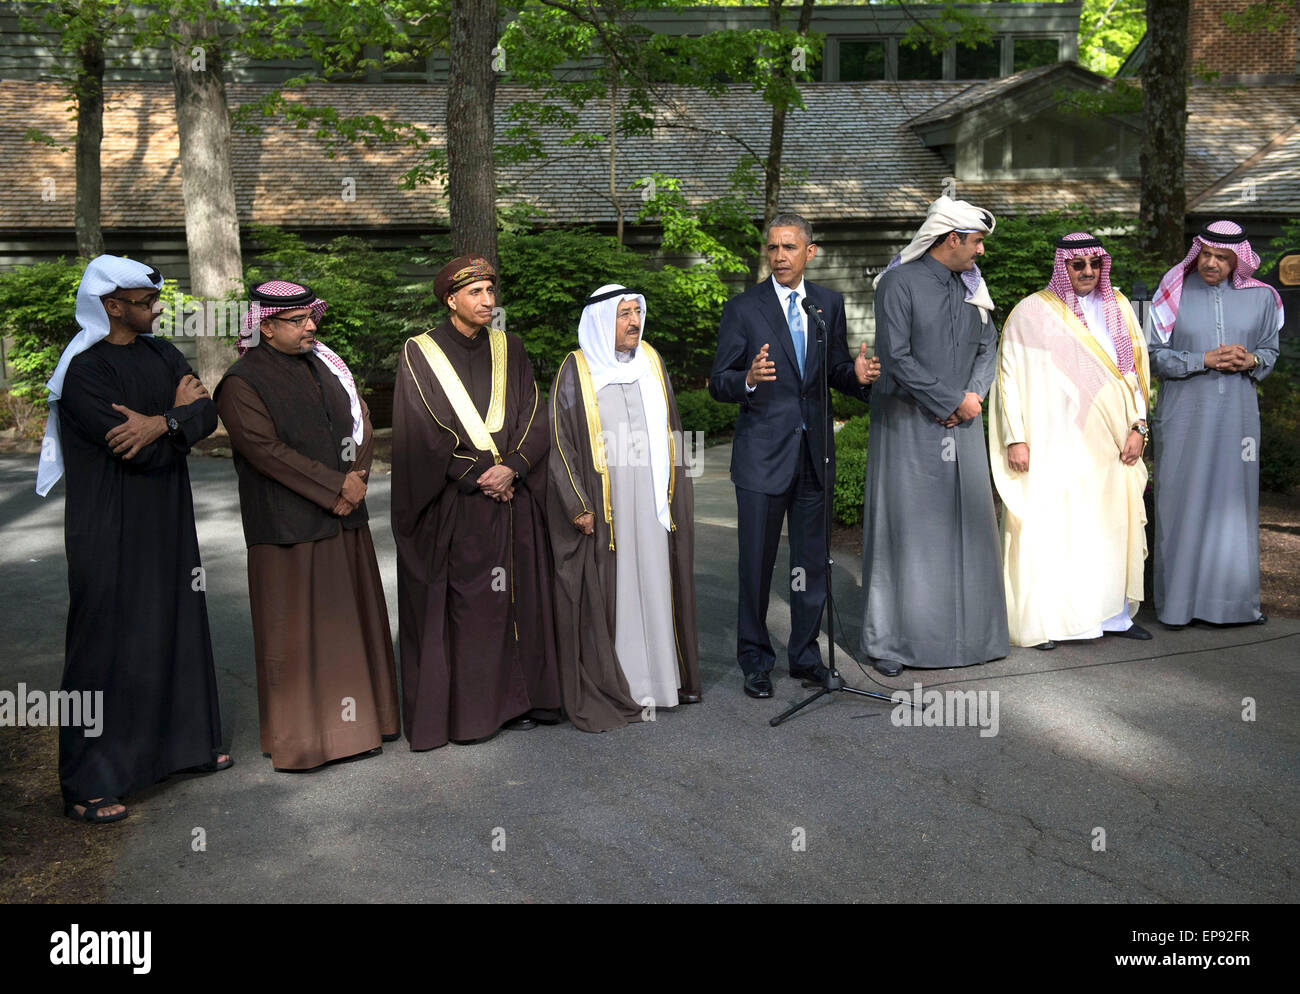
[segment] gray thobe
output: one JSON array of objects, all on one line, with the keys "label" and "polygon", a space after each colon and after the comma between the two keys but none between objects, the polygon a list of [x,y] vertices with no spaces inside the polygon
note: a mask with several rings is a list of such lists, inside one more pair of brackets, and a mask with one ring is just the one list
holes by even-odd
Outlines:
[{"label": "gray thobe", "polygon": [[639,385],[614,383],[601,388],[596,395],[606,447],[614,525],[616,581],[615,651],[633,702],[671,708],[678,705],[679,674],[675,644],[668,533],[658,519],[650,461],[648,429]]},{"label": "gray thobe", "polygon": [[[1258,515],[1260,424],[1256,385],[1272,369],[1279,351],[1275,300],[1267,288],[1233,288],[1230,278],[1212,288],[1194,271],[1185,279],[1176,320],[1168,342],[1160,342],[1149,321],[1147,333],[1152,369],[1161,380],[1152,422],[1155,447],[1154,590],[1157,616],[1164,624],[1183,625],[1195,618],[1214,623],[1245,623],[1260,619]],[[1204,368],[1204,353],[1225,344],[1238,344],[1257,355],[1261,365],[1248,372],[1221,372]]]},{"label": "gray thobe", "polygon": [[978,417],[947,429],[939,422],[955,412],[967,391],[986,396],[996,370],[996,332],[992,320],[982,323],[979,309],[966,302],[961,278],[927,254],[884,274],[875,296],[876,350],[883,370],[872,390],[864,517],[864,618],[861,648],[866,655],[921,669],[963,666],[1007,656],[1009,641],[999,541],[982,419]]}]

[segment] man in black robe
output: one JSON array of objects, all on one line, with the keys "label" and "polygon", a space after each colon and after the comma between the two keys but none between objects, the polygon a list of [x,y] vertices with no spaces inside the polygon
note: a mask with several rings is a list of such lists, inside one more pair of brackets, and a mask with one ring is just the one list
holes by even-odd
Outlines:
[{"label": "man in black robe", "polygon": [[60,776],[67,815],[92,822],[116,821],[127,814],[119,799],[179,771],[215,771],[233,764],[221,750],[220,714],[186,457],[192,445],[216,429],[216,410],[206,391],[176,347],[150,335],[163,278],[154,270],[135,261],[104,255],[89,263],[77,294],[77,319],[81,330],[65,350],[50,384],[50,412],[36,486],[42,496],[66,473],[65,540],[69,572],[69,610],[63,692],[102,694],[102,734],[93,737],[77,726],[60,728]]},{"label": "man in black robe", "polygon": [[449,263],[435,278],[435,293],[450,309],[450,318],[431,331],[407,340],[399,357],[395,390],[392,463],[392,523],[397,544],[403,725],[413,751],[488,738],[502,728],[532,728],[536,719],[557,722],[561,705],[551,591],[552,567],[545,520],[548,441],[548,414],[520,339],[488,326],[496,303],[496,273],[486,260],[462,256]]}]

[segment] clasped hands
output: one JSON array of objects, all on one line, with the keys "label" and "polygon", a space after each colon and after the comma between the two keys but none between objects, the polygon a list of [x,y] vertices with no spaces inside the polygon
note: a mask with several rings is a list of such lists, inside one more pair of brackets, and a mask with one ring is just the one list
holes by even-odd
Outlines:
[{"label": "clasped hands", "polygon": [[359,471],[353,470],[345,475],[341,493],[336,499],[332,513],[341,517],[349,515],[359,507],[367,492],[367,484]]},{"label": "clasped hands", "polygon": [[1222,345],[1205,353],[1203,357],[1205,369],[1212,369],[1222,372],[1241,372],[1251,369],[1255,364],[1255,356],[1240,345]]},{"label": "clasped hands", "polygon": [[[769,343],[764,343],[760,350],[755,356],[746,375],[746,386],[752,388],[763,382],[772,382],[776,380],[775,366],[769,355]],[[879,359],[873,356],[868,357],[866,353],[866,345],[864,341],[854,361],[854,369],[856,377],[860,385],[869,385],[879,377],[881,369]]]},{"label": "clasped hands", "polygon": [[503,464],[497,464],[485,471],[476,481],[479,488],[484,494],[499,502],[508,502],[513,499],[514,492],[513,485],[517,475],[514,470]]},{"label": "clasped hands", "polygon": [[972,392],[967,392],[956,410],[945,419],[935,419],[946,428],[951,428],[962,422],[968,421],[980,416],[982,412],[982,404],[979,395]]},{"label": "clasped hands", "polygon": [[[145,416],[121,404],[113,403],[112,409],[125,417],[125,421],[109,430],[104,437],[114,454],[128,460],[134,457],[143,448],[167,433],[168,429],[165,417],[161,415]],[[208,397],[208,392],[199,379],[191,374],[185,374],[178,383],[174,394],[173,408],[183,407]]]}]

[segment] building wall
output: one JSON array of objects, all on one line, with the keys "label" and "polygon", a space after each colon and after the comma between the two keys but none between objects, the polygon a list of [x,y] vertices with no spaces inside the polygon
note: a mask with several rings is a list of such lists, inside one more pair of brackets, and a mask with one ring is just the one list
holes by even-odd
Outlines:
[{"label": "building wall", "polygon": [[1280,5],[1285,14],[1283,25],[1275,31],[1238,32],[1226,25],[1222,18],[1225,13],[1236,14],[1258,5],[1257,0],[1192,0],[1189,12],[1188,35],[1188,66],[1193,73],[1209,70],[1229,79],[1268,77],[1296,77],[1300,69],[1300,2]]}]

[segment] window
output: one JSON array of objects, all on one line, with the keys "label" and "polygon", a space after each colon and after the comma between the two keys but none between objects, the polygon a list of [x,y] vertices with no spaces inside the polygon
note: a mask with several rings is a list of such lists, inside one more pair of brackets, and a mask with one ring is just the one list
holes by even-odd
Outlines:
[{"label": "window", "polygon": [[1042,119],[1032,119],[1013,126],[1007,131],[1011,141],[1011,167],[1016,170],[1049,168],[1058,170],[1063,164],[1062,159],[1065,143]]},{"label": "window", "polygon": [[839,81],[860,81],[883,80],[885,76],[886,53],[884,42],[848,41],[840,41],[839,46]]},{"label": "window", "polygon": [[898,78],[904,80],[940,80],[944,78],[942,53],[932,52],[927,46],[911,47],[900,43],[898,47]]},{"label": "window", "polygon": [[1014,46],[1013,72],[1018,72],[1040,66],[1053,64],[1059,61],[1059,42],[1055,39],[1015,39]]},{"label": "window", "polygon": [[979,165],[984,174],[997,174],[1006,169],[1014,173],[1030,170],[1084,170],[1090,175],[1138,176],[1138,138],[1129,130],[1112,122],[1056,112],[1047,112],[1013,124],[1001,132],[984,136],[979,147]]},{"label": "window", "polygon": [[1002,171],[1004,167],[1005,132],[999,132],[984,139],[982,143],[982,169],[987,173],[997,173]]},{"label": "window", "polygon": [[999,77],[1001,67],[1001,43],[999,39],[970,48],[961,44],[956,44],[956,79],[987,79]]}]

